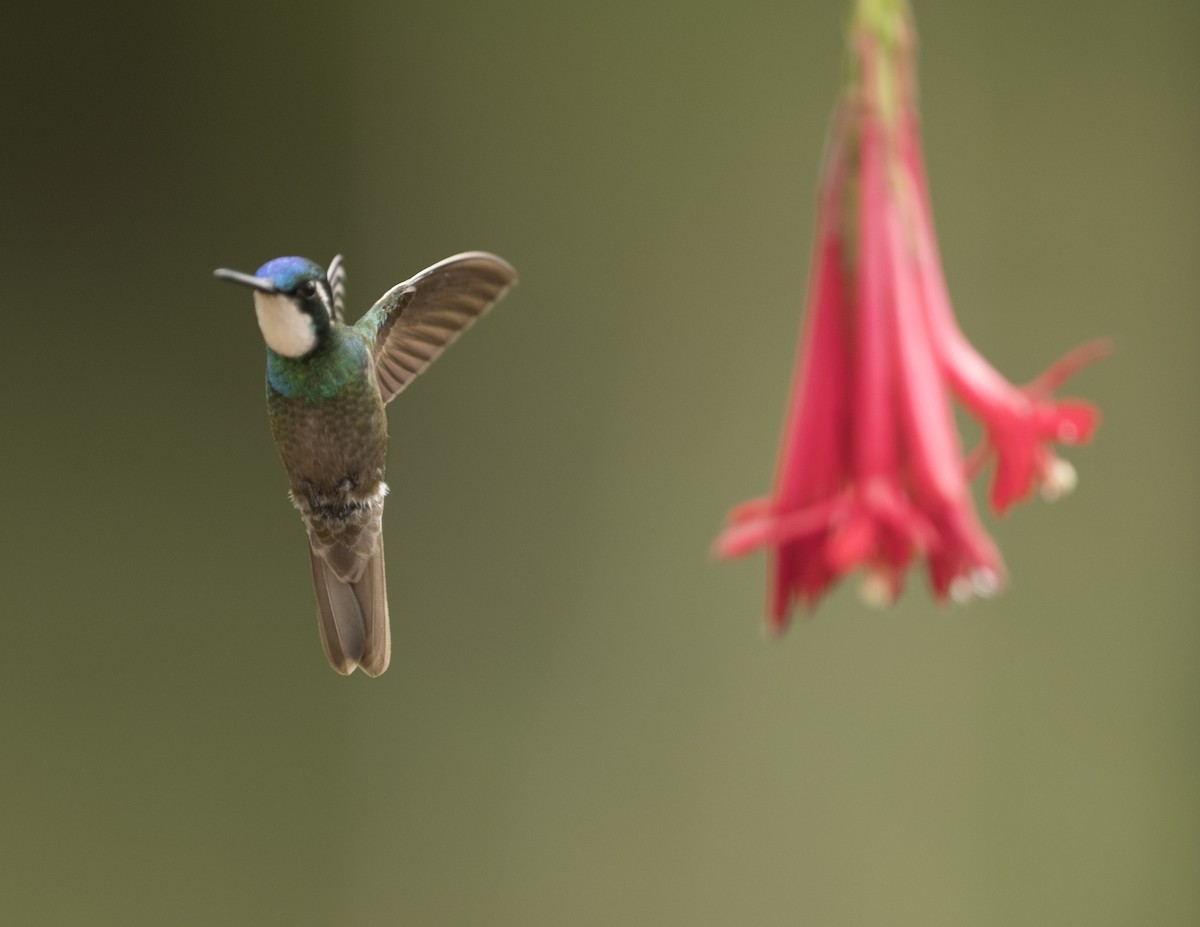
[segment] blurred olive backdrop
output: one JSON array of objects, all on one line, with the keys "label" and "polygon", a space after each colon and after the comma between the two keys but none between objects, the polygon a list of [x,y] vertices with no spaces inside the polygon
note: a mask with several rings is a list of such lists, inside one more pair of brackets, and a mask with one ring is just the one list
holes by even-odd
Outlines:
[{"label": "blurred olive backdrop", "polygon": [[[1028,504],[992,527],[1014,576],[1004,598],[958,611],[934,607],[919,576],[898,609],[871,613],[848,586],[780,643],[761,638],[765,562],[711,563],[707,548],[730,505],[768,489],[800,319],[820,149],[840,77],[842,2],[353,3],[39,4],[13,10],[0,75],[3,290],[3,671],[0,675],[0,923],[19,925],[1179,925],[1200,923],[1200,622],[1197,618],[1200,184],[1200,7],[1191,2],[917,2],[929,167],[952,293],[967,333],[1017,381],[1089,336],[1114,335],[1119,354],[1072,385],[1107,416],[1095,446],[1073,452],[1081,489],[1059,505]],[[262,346],[248,294],[211,279],[217,265],[250,271],[277,254],[346,255],[355,310],[428,263],[468,247],[495,250],[519,267],[522,284],[393,407],[387,542],[396,654],[386,677],[341,679],[327,667],[318,644],[304,539],[266,428]]]}]

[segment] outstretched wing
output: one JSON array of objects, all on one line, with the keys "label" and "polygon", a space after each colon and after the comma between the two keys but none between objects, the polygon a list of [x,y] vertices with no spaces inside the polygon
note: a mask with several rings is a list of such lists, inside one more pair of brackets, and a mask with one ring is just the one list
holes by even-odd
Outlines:
[{"label": "outstretched wing", "polygon": [[426,368],[466,329],[496,303],[517,280],[515,269],[501,258],[487,252],[465,252],[443,260],[389,290],[357,324],[357,328],[373,342],[377,378],[384,403],[389,402]]},{"label": "outstretched wing", "polygon": [[346,274],[343,256],[339,254],[332,259],[326,275],[330,288],[334,311],[334,318],[338,321],[344,322],[345,314],[345,292]]}]

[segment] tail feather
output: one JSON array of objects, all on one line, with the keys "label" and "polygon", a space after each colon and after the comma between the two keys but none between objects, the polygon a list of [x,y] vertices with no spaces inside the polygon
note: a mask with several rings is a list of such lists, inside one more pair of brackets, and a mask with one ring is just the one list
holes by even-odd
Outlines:
[{"label": "tail feather", "polygon": [[329,663],[340,674],[347,675],[353,672],[362,658],[365,636],[362,611],[350,585],[339,581],[330,566],[310,546],[310,559],[317,604],[318,622],[322,644]]},{"label": "tail feather", "polygon": [[353,583],[340,580],[331,565],[310,546],[310,559],[317,603],[318,625],[324,651],[332,667],[340,674],[349,675],[359,666],[369,676],[378,676],[386,669],[390,660],[390,636],[382,544],[381,539],[375,551],[367,561],[359,579]]},{"label": "tail feather", "polygon": [[381,675],[389,666],[391,645],[383,544],[380,536],[375,550],[368,562],[361,578],[354,585],[354,592],[364,617],[365,637],[363,652],[359,666],[368,676],[375,677]]}]

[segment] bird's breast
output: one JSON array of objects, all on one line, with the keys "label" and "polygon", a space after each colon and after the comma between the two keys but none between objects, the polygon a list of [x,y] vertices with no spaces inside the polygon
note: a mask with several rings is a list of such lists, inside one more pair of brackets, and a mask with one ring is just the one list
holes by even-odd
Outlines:
[{"label": "bird's breast", "polygon": [[376,497],[383,480],[387,446],[386,416],[377,388],[366,376],[345,384],[331,396],[316,400],[282,395],[268,384],[268,407],[270,423],[278,452],[288,475],[293,496],[310,499],[314,508],[356,504]]}]

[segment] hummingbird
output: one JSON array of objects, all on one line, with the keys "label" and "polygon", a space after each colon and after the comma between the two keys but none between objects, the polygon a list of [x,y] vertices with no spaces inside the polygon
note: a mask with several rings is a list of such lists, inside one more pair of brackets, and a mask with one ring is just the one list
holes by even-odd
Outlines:
[{"label": "hummingbird", "polygon": [[385,672],[390,660],[390,638],[381,514],[388,488],[384,478],[388,439],[385,407],[518,280],[513,266],[493,254],[475,250],[448,257],[388,290],[354,326],[344,322],[345,268],[341,254],[325,270],[306,258],[291,256],[268,261],[253,275],[218,268],[214,276],[251,287],[259,327],[267,347],[266,396],[270,427],[289,482],[291,500],[300,513],[307,535],[321,641],[329,663],[344,676],[359,668],[372,678]]}]

